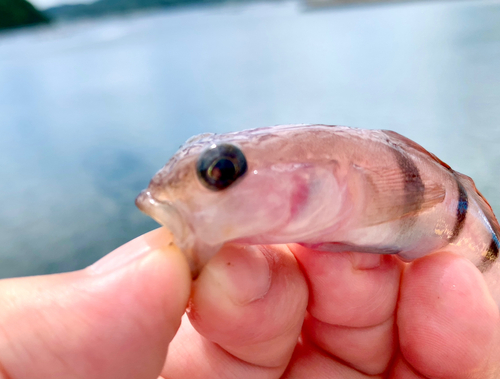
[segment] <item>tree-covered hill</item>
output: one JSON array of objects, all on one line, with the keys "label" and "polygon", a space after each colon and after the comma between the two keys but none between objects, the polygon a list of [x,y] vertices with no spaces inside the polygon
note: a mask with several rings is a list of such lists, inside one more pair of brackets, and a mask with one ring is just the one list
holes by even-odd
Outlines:
[{"label": "tree-covered hill", "polygon": [[47,16],[36,10],[32,4],[25,0],[0,0],[0,29],[5,29],[28,25],[32,25],[40,23],[46,23],[49,21]]},{"label": "tree-covered hill", "polygon": [[46,9],[45,14],[54,19],[62,19],[99,16],[107,14],[120,13],[126,13],[141,9],[160,7],[172,7],[197,4],[210,4],[228,2],[243,2],[248,0],[100,0],[89,4],[64,5]]}]

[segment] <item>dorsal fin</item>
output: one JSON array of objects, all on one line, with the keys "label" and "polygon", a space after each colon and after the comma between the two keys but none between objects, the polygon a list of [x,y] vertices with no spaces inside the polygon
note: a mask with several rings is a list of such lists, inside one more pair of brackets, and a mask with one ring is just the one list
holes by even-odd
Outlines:
[{"label": "dorsal fin", "polygon": [[395,140],[404,146],[402,147],[409,146],[418,151],[428,156],[435,161],[447,169],[453,171],[451,167],[436,156],[417,143],[406,137],[396,132],[389,130],[380,130],[385,134],[386,134]]}]

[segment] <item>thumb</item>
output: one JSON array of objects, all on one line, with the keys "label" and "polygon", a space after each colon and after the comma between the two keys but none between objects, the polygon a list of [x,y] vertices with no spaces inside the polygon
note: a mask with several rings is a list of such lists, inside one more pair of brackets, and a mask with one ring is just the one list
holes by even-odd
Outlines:
[{"label": "thumb", "polygon": [[168,346],[178,328],[188,300],[191,280],[187,263],[182,255],[171,243],[171,237],[166,229],[160,228],[129,242],[85,270],[69,273],[45,276],[10,279],[0,281],[0,378],[85,378],[156,379],[159,375],[165,360]]}]

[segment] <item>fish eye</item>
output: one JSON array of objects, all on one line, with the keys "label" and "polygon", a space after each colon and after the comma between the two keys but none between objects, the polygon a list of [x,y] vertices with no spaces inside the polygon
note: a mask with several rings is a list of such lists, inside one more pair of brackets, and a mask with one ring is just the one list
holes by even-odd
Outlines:
[{"label": "fish eye", "polygon": [[247,164],[246,159],[242,151],[236,146],[229,144],[214,144],[202,153],[198,159],[196,168],[198,176],[202,184],[209,189],[216,191],[222,190],[228,187],[245,174],[247,170]]}]

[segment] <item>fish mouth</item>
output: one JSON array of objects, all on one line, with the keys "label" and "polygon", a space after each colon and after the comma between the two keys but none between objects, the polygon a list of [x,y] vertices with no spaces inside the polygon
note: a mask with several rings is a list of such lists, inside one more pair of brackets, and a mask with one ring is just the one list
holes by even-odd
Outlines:
[{"label": "fish mouth", "polygon": [[173,205],[171,201],[160,201],[154,197],[150,190],[146,189],[141,192],[136,198],[135,203],[140,210],[171,231],[174,236],[175,243],[181,250],[185,250],[189,248],[189,234],[190,229],[188,226],[186,221],[177,208]]}]

